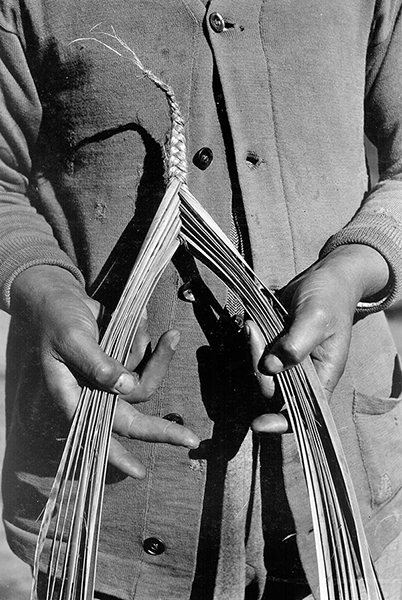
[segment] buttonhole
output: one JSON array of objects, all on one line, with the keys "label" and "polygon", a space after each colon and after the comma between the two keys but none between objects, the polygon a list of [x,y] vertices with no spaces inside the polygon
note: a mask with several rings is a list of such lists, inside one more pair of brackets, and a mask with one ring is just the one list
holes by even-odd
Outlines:
[{"label": "buttonhole", "polygon": [[247,166],[251,169],[258,167],[261,163],[262,162],[259,158],[257,154],[253,152],[249,152],[246,158],[246,162]]},{"label": "buttonhole", "polygon": [[245,29],[244,25],[238,25],[234,23],[228,22],[225,19],[225,25],[224,29],[226,30],[230,29],[234,29],[238,31],[243,32]]}]

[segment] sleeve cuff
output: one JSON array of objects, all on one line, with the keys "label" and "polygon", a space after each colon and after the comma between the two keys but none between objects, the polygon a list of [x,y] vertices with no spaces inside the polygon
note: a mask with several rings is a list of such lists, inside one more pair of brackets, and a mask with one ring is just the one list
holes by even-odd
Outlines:
[{"label": "sleeve cuff", "polygon": [[30,258],[23,256],[26,252],[16,253],[11,256],[2,264],[0,269],[3,275],[2,278],[4,282],[0,299],[1,304],[0,308],[8,312],[10,308],[10,297],[11,287],[14,280],[21,272],[33,266],[44,265],[58,266],[72,273],[78,282],[85,286],[85,281],[81,272],[68,257],[60,250],[48,247],[42,243],[41,246],[34,247],[30,246]]},{"label": "sleeve cuff", "polygon": [[393,303],[402,298],[402,225],[386,212],[381,211],[362,211],[343,229],[331,237],[320,252],[320,258],[324,257],[339,246],[351,244],[361,244],[370,246],[379,252],[386,260],[390,269],[390,277],[388,286],[384,290],[383,298],[375,302],[359,302],[356,312],[368,314],[387,309]]}]

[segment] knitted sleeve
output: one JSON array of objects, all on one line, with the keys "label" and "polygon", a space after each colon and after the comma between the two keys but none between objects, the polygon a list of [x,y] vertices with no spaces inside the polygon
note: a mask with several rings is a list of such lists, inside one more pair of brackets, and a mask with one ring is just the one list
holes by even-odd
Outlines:
[{"label": "knitted sleeve", "polygon": [[41,121],[41,107],[36,89],[26,60],[23,42],[18,33],[18,19],[14,11],[5,10],[5,3],[0,3],[0,243],[0,308],[5,310],[9,308],[11,284],[17,275],[30,266],[42,264],[57,265],[70,271],[79,281],[84,282],[81,273],[69,257],[61,250],[48,223],[31,205],[28,196],[31,166],[31,155],[37,139]]},{"label": "knitted sleeve", "polygon": [[367,58],[367,84],[365,108],[366,131],[367,135],[377,148],[379,157],[379,181],[366,197],[361,207],[354,217],[344,228],[329,239],[321,252],[322,257],[338,246],[354,243],[369,245],[381,253],[387,261],[390,268],[391,276],[389,288],[384,293],[383,299],[377,302],[367,303],[361,302],[358,307],[358,311],[373,312],[387,308],[393,301],[402,299],[402,82],[402,27],[401,2],[385,1],[380,3],[376,14],[371,42]]}]

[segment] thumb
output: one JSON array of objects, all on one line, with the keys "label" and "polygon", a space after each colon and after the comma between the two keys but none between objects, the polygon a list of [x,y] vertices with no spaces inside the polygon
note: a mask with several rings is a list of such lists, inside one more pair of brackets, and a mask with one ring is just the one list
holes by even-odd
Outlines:
[{"label": "thumb", "polygon": [[292,321],[288,331],[281,336],[263,358],[261,362],[263,372],[269,375],[273,375],[290,368],[304,361],[314,350],[317,346],[323,342],[330,333],[328,330],[329,326],[329,319],[326,311],[317,306],[315,302],[307,302],[299,305],[295,308],[292,317]]},{"label": "thumb", "polygon": [[245,324],[245,331],[248,341],[254,375],[256,377],[261,393],[265,398],[270,399],[274,394],[275,388],[275,384],[272,377],[268,376],[261,371],[261,358],[264,354],[266,343],[260,329],[255,322],[248,320]]},{"label": "thumb", "polygon": [[66,331],[61,344],[51,352],[52,356],[43,362],[48,363],[48,379],[53,379],[51,371],[51,363],[56,361],[65,364],[77,378],[89,386],[96,387],[109,392],[120,394],[129,394],[137,384],[138,376],[132,374],[120,363],[106,354],[99,345],[95,337],[83,329],[71,329]]},{"label": "thumb", "polygon": [[270,434],[282,434],[287,432],[290,430],[290,426],[288,420],[283,412],[278,413],[269,413],[260,415],[253,420],[251,424],[251,428],[254,433],[261,434],[265,433]]}]

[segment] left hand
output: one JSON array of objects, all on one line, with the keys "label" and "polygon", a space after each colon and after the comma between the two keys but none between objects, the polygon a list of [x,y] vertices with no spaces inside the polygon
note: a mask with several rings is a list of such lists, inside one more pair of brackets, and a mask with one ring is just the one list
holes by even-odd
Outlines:
[{"label": "left hand", "polygon": [[[384,258],[375,250],[368,246],[355,244],[337,248],[296,278],[283,290],[280,299],[289,311],[290,321],[288,331],[267,351],[260,329],[255,323],[248,321],[249,342],[253,365],[262,393],[267,399],[272,398],[274,391],[274,383],[273,376],[300,363],[310,355],[316,368],[319,379],[329,398],[344,370],[348,354],[355,311],[359,301],[381,297],[381,292],[386,287],[389,276],[388,266]],[[252,429],[259,433],[285,433],[288,429],[288,422],[283,413],[275,414],[271,413],[257,417],[252,424]]]},{"label": "left hand", "polygon": [[[11,290],[11,312],[20,322],[32,340],[47,395],[62,411],[70,421],[79,401],[82,384],[118,395],[113,429],[119,436],[150,442],[167,443],[188,448],[198,448],[199,440],[196,434],[183,426],[159,417],[146,415],[137,410],[134,405],[148,400],[162,382],[181,336],[177,330],[166,331],[160,338],[153,352],[146,352],[150,341],[146,318],[142,319],[133,343],[127,366],[106,354],[98,344],[98,328],[97,321],[101,308],[98,302],[89,297],[72,274],[59,266],[47,265],[34,265],[21,272],[14,280]],[[110,444],[109,463],[127,475],[141,479],[147,474],[144,465],[113,436]]]}]

